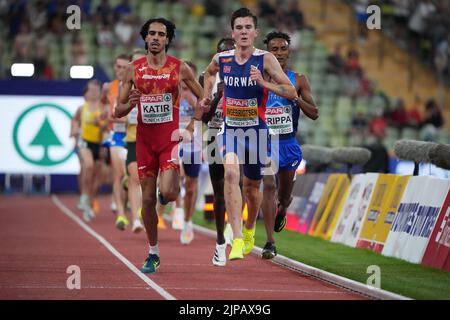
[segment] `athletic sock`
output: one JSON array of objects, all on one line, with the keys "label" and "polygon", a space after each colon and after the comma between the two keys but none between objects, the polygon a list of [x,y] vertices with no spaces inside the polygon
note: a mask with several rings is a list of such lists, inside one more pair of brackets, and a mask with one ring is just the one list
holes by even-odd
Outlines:
[{"label": "athletic sock", "polygon": [[159,256],[159,250],[158,245],[153,246],[149,245],[149,254],[155,254]]}]

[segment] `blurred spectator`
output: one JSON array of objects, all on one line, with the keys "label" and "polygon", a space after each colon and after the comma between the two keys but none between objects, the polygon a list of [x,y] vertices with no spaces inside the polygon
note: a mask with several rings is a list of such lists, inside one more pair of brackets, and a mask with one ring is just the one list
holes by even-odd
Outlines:
[{"label": "blurred spectator", "polygon": [[355,4],[354,5],[354,9],[356,13],[356,19],[358,23],[358,34],[359,40],[362,44],[366,42],[367,34],[368,29],[366,24],[368,16],[366,10],[369,5],[369,0],[357,0]]},{"label": "blurred spectator", "polygon": [[415,128],[420,128],[422,121],[421,108],[422,110],[421,100],[419,96],[417,96],[416,95],[414,104],[409,108],[408,109],[407,114],[408,122],[408,126]]},{"label": "blurred spectator", "polygon": [[351,133],[354,134],[358,134],[365,135],[367,129],[368,121],[364,112],[358,110],[352,120],[351,127]]},{"label": "blurred spectator", "polygon": [[132,13],[132,8],[129,2],[129,0],[121,0],[123,1],[114,8],[114,16],[116,21],[120,21],[121,17],[125,15],[131,15]]},{"label": "blurred spectator", "polygon": [[53,79],[54,77],[53,69],[48,62],[49,50],[49,36],[47,32],[45,27],[42,27],[37,30],[36,36],[34,40],[34,54],[33,63],[35,67],[35,77],[39,78],[48,79]]},{"label": "blurred spectator", "polygon": [[19,31],[19,30],[24,21],[25,22],[27,17],[24,13],[26,12],[26,5],[27,1],[23,0],[18,0],[20,1],[9,1],[10,5],[8,10],[7,19],[9,26],[9,33],[8,35],[10,39],[13,39]]},{"label": "blurred spectator", "polygon": [[114,34],[112,30],[111,24],[107,23],[102,23],[101,29],[98,31],[96,40],[99,47],[108,48],[113,48],[115,44]]},{"label": "blurred spectator", "polygon": [[344,84],[344,90],[345,94],[351,97],[355,97],[360,95],[362,91],[361,82],[362,73],[362,69],[359,60],[359,53],[355,49],[351,49],[348,53],[347,58],[344,69],[345,76],[343,80]]},{"label": "blurred spectator", "polygon": [[398,99],[394,108],[390,113],[389,118],[389,125],[390,125],[398,129],[400,134],[400,131],[406,126],[408,119],[407,112],[405,106],[404,100],[400,98],[401,99]]},{"label": "blurred spectator", "polygon": [[424,120],[422,124],[424,125],[429,124],[433,125],[436,128],[440,128],[444,125],[444,120],[443,116],[439,107],[434,99],[431,99],[426,103],[425,108],[425,115]]},{"label": "blurred spectator", "polygon": [[371,157],[368,162],[363,165],[363,173],[369,172],[382,173],[389,173],[389,155],[387,150],[383,143],[382,137],[377,136],[372,134],[367,140],[363,147],[371,151]]},{"label": "blurred spectator", "polygon": [[113,17],[113,10],[108,0],[101,0],[101,3],[97,6],[96,13],[97,16],[100,20],[100,22],[104,23],[104,24],[109,22],[111,17]]},{"label": "blurred spectator", "polygon": [[436,8],[431,0],[427,0],[423,1],[420,1],[417,5],[414,11],[409,20],[409,24],[408,25],[410,30],[410,34],[415,48],[417,48],[425,32],[427,25],[427,20],[432,17],[436,10]]},{"label": "blurred spectator", "polygon": [[435,53],[434,62],[435,67],[439,74],[444,74],[447,70],[448,72],[449,58],[449,49],[450,34],[447,36],[442,38],[438,43],[436,47]]},{"label": "blurred spectator", "polygon": [[290,19],[295,25],[297,30],[300,30],[304,28],[304,17],[303,13],[299,8],[298,4],[300,4],[295,0],[291,0],[289,3],[287,11],[287,19]]},{"label": "blurred spectator", "polygon": [[224,11],[223,7],[224,7],[225,2],[221,0],[205,0],[204,4],[206,13],[206,15],[212,15],[210,16],[220,17],[223,15]]},{"label": "blurred spectator", "polygon": [[87,56],[86,50],[82,39],[79,35],[80,34],[75,34],[72,40],[71,52],[71,56],[72,60],[71,65],[86,65],[88,61]]},{"label": "blurred spectator", "polygon": [[37,1],[35,5],[34,6],[32,2],[28,3],[27,10],[29,17],[30,24],[32,29],[35,30],[39,29],[46,26],[48,20],[47,13],[47,12],[44,1]]},{"label": "blurred spectator", "polygon": [[380,110],[376,111],[375,117],[369,122],[369,133],[375,136],[380,138],[384,138],[385,136],[385,131],[387,126],[387,122],[385,118],[383,116],[383,112],[380,108]]},{"label": "blurred spectator", "polygon": [[116,24],[114,30],[115,35],[117,40],[119,40],[120,45],[128,49],[132,49],[137,33],[134,27],[133,21],[134,21],[133,17],[130,13],[126,15],[122,15],[120,19]]},{"label": "blurred spectator", "polygon": [[13,47],[13,56],[15,62],[30,62],[32,57],[32,46],[34,38],[29,26],[28,22],[23,22],[20,27],[19,32],[16,36],[14,40]]},{"label": "blurred spectator", "polygon": [[329,55],[327,59],[328,64],[327,67],[327,72],[330,73],[340,75],[344,72],[345,63],[343,58],[342,55],[341,48],[341,44],[337,43],[335,46],[333,54]]}]

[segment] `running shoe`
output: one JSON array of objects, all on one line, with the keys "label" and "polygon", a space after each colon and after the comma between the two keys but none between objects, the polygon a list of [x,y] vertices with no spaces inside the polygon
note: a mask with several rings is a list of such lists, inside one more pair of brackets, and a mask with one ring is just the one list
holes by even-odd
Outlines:
[{"label": "running shoe", "polygon": [[97,215],[100,213],[100,205],[98,200],[96,198],[93,202],[93,204],[92,209],[94,214]]},{"label": "running shoe", "polygon": [[122,215],[118,215],[116,219],[115,225],[117,229],[124,231],[125,229],[129,223],[128,219],[124,216]]},{"label": "running shoe", "polygon": [[191,243],[194,238],[194,233],[193,228],[192,221],[188,221],[190,222],[185,222],[184,225],[183,229],[180,235],[180,241],[181,243],[186,245]]},{"label": "running shoe", "polygon": [[277,254],[277,252],[275,244],[267,241],[262,251],[262,259],[270,259],[274,258]]},{"label": "running shoe", "polygon": [[230,260],[243,259],[244,257],[244,243],[243,239],[239,238],[235,238],[237,239],[234,239],[232,244],[232,248],[230,252],[229,257]]},{"label": "running shoe", "polygon": [[274,230],[276,232],[281,232],[284,228],[286,224],[287,220],[286,221],[286,216],[285,214],[283,215],[277,213],[277,215],[275,219]]},{"label": "running shoe", "polygon": [[160,264],[160,259],[158,255],[154,254],[149,254],[144,263],[140,271],[144,273],[155,273],[158,268],[159,268]]},{"label": "running shoe", "polygon": [[94,214],[92,209],[89,205],[85,205],[84,209],[83,210],[83,217],[86,222],[87,222],[91,221],[94,217]]},{"label": "running shoe", "polygon": [[118,212],[117,211],[117,206],[115,202],[113,201],[112,200],[110,207],[111,211],[114,213]]},{"label": "running shoe", "polygon": [[184,226],[184,210],[181,208],[176,208],[175,211],[172,221],[172,229],[177,230],[183,230]]},{"label": "running shoe", "polygon": [[255,241],[254,237],[256,228],[256,226],[252,229],[247,229],[244,225],[243,228],[243,233],[244,249],[244,253],[245,255],[249,254],[252,250],[254,246]]},{"label": "running shoe", "polygon": [[138,215],[140,218],[141,220],[142,218],[142,209],[140,206],[138,209]]},{"label": "running shoe", "polygon": [[77,209],[82,210],[84,210],[86,203],[87,197],[83,195],[81,195],[79,201],[79,203],[77,205]]},{"label": "running shoe", "polygon": [[212,261],[213,264],[217,266],[225,266],[226,264],[226,250],[227,244],[225,243],[221,245],[220,245],[216,243],[216,245],[214,255]]},{"label": "running shoe", "polygon": [[158,216],[158,226],[157,224],[158,229],[164,230],[167,229],[167,226],[165,222],[163,217],[162,216]]},{"label": "running shoe", "polygon": [[132,230],[133,233],[140,233],[144,228],[140,220],[139,219],[135,219],[133,223]]},{"label": "running shoe", "polygon": [[224,234],[225,242],[227,245],[232,246],[233,232],[230,224],[228,223],[227,223],[224,230]]}]

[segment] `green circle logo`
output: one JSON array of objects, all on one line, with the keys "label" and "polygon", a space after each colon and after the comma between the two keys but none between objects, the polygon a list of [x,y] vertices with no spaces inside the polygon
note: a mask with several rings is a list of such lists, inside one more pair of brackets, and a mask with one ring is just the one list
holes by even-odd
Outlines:
[{"label": "green circle logo", "polygon": [[[43,166],[53,166],[67,161],[73,155],[73,146],[68,147],[68,143],[61,142],[61,138],[67,138],[61,133],[57,134],[54,129],[51,119],[55,118],[52,122],[60,125],[62,121],[70,121],[72,117],[67,110],[57,105],[49,103],[44,103],[31,106],[20,115],[14,125],[13,134],[13,140],[14,146],[18,154],[26,161],[33,164]],[[25,130],[28,134],[32,131],[33,135],[25,139],[20,136]],[[30,149],[40,151],[36,158],[36,151],[34,158],[30,153]],[[58,149],[55,155],[49,150]],[[69,132],[66,133],[68,138]],[[47,112],[39,112],[47,110]]]},{"label": "green circle logo", "polygon": [[171,94],[164,94],[164,101],[168,102],[169,101],[171,100]]}]

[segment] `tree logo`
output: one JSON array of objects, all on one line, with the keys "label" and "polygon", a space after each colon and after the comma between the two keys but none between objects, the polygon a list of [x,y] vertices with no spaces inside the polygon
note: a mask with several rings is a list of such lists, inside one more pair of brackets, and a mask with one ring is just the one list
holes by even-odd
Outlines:
[{"label": "tree logo", "polygon": [[73,152],[73,144],[69,136],[69,131],[71,116],[65,109],[57,105],[48,103],[44,103],[31,106],[21,114],[14,125],[13,134],[13,138],[14,146],[18,154],[26,161],[36,165],[45,166],[53,166],[64,162],[72,156]]}]

